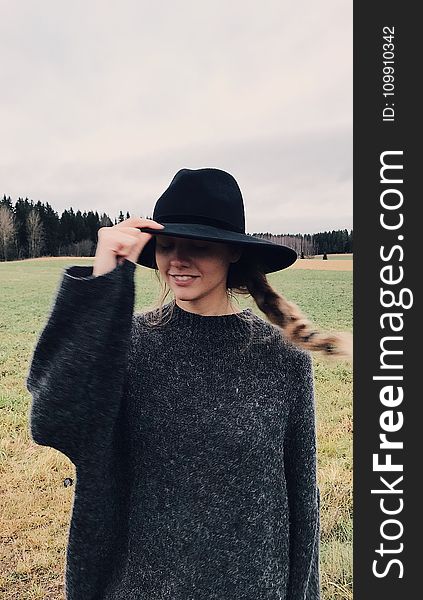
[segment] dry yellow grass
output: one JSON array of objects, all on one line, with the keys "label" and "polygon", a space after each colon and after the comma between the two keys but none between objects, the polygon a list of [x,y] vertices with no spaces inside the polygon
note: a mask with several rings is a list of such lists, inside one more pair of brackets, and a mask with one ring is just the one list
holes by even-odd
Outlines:
[{"label": "dry yellow grass", "polygon": [[313,259],[299,259],[289,268],[292,269],[318,270],[321,271],[353,271],[353,259],[339,260],[324,260],[315,258]]},{"label": "dry yellow grass", "polygon": [[[0,577],[0,597],[4,600],[57,600],[64,597],[63,568],[65,557],[69,516],[72,504],[72,487],[65,488],[62,481],[66,477],[75,477],[73,464],[65,457],[51,448],[41,448],[29,439],[26,427],[15,429],[10,427],[9,435],[5,436],[1,443],[1,455],[0,472],[1,482],[0,503],[1,507],[0,520],[0,561],[5,569]],[[6,408],[9,425],[13,425],[12,415]]]}]

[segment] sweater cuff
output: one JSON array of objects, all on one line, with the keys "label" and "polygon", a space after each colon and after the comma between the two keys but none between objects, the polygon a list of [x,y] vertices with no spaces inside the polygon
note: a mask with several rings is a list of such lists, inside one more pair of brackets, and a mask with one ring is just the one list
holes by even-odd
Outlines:
[{"label": "sweater cuff", "polygon": [[117,285],[127,285],[132,284],[136,267],[136,264],[125,259],[123,263],[119,264],[112,270],[104,274],[97,276],[93,276],[93,272],[94,266],[86,266],[74,265],[69,267],[64,270],[61,282],[59,286],[58,295],[63,296],[84,294],[84,296],[88,293],[97,296],[97,294],[106,294]]},{"label": "sweater cuff", "polygon": [[79,312],[93,303],[98,303],[103,301],[110,302],[112,297],[115,297],[115,290],[122,288],[132,289],[134,281],[134,273],[136,268],[136,264],[125,259],[123,263],[119,264],[111,271],[96,277],[92,275],[94,266],[86,266],[74,265],[67,268],[62,272],[62,278],[58,286],[56,294],[56,298],[52,308],[53,313],[59,311],[61,314],[64,309],[68,309],[72,312]]},{"label": "sweater cuff", "polygon": [[136,264],[126,259],[122,263],[117,265],[113,270],[98,276],[94,276],[93,273],[94,265],[90,266],[73,265],[65,269],[64,274],[64,278],[67,279],[67,278],[81,280],[99,280],[99,281],[116,278],[121,272],[127,273],[125,272],[133,273],[136,267]]}]

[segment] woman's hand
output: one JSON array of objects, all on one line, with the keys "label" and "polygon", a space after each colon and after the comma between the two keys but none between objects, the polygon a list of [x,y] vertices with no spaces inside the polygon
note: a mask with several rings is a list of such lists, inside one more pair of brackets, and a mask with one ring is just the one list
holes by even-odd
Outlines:
[{"label": "woman's hand", "polygon": [[138,228],[143,227],[162,229],[164,226],[150,219],[145,219],[138,217],[131,217],[111,227],[103,227],[98,230],[98,239],[93,270],[93,276],[97,277],[113,270],[117,265],[121,263],[126,259],[132,262],[136,263],[143,249],[151,238],[152,234],[140,231]]}]

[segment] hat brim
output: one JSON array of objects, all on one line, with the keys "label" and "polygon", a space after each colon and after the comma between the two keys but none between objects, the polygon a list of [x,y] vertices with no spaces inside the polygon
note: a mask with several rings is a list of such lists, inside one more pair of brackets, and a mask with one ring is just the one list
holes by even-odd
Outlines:
[{"label": "hat brim", "polygon": [[225,243],[231,243],[244,246],[252,250],[259,261],[261,269],[265,273],[275,272],[289,267],[296,261],[298,256],[296,251],[289,247],[247,234],[222,229],[208,225],[183,223],[162,223],[165,227],[159,230],[147,227],[138,228],[143,232],[153,234],[153,236],[147,243],[139,257],[138,264],[154,269],[157,268],[155,257],[155,235],[161,235]]}]

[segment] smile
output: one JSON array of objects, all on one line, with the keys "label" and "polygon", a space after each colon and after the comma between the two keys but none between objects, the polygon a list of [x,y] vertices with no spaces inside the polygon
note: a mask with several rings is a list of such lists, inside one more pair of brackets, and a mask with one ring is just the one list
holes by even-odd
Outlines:
[{"label": "smile", "polygon": [[198,276],[182,275],[169,275],[172,277],[177,281],[187,281],[191,279],[193,279]]}]

